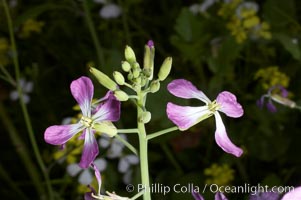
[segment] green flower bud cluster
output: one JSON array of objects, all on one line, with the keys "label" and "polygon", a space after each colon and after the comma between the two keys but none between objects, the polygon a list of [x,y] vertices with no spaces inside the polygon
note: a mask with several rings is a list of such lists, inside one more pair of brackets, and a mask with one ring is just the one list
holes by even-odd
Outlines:
[{"label": "green flower bud cluster", "polygon": [[[124,73],[116,71],[113,72],[113,80],[109,77],[100,71],[95,68],[91,67],[90,71],[103,86],[114,92],[115,97],[120,101],[126,101],[130,98],[136,99],[138,104],[143,106],[140,107],[143,111],[139,114],[139,118],[140,122],[144,123],[148,123],[151,118],[151,113],[145,108],[144,104],[146,97],[148,93],[156,93],[160,88],[160,81],[164,81],[168,76],[171,70],[172,62],[172,58],[168,57],[164,60],[159,70],[157,79],[154,79],[153,75],[154,69],[154,65],[155,49],[152,41],[149,41],[145,48],[143,63],[143,69],[137,61],[135,53],[130,46],[126,46],[124,52],[125,60],[121,62],[121,67]],[[119,88],[119,86],[125,86],[133,90],[137,95],[129,95],[124,91]]]},{"label": "green flower bud cluster", "polygon": [[102,72],[95,68],[91,67],[90,70],[90,72],[94,75],[101,85],[114,92],[115,97],[120,101],[127,101],[129,98],[128,94],[121,90],[120,90],[118,85],[124,85],[125,83],[125,81],[123,75],[119,72],[116,71],[113,73],[114,81],[108,76]]}]

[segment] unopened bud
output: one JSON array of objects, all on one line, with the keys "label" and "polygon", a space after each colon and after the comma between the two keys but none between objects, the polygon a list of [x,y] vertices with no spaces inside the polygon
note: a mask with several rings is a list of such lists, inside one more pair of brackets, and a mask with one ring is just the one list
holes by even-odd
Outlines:
[{"label": "unopened bud", "polygon": [[126,61],[122,61],[122,68],[125,72],[129,72],[131,68],[131,65]]},{"label": "unopened bud", "polygon": [[164,60],[163,64],[162,64],[160,69],[158,75],[159,80],[162,81],[166,79],[170,72],[172,64],[172,57],[168,57]]},{"label": "unopened bud", "polygon": [[134,62],[136,63],[133,63],[133,69],[140,69],[140,64],[138,62]]},{"label": "unopened bud", "polygon": [[278,103],[283,105],[286,106],[291,107],[289,108],[294,108],[296,107],[296,103],[293,101],[287,98],[281,96],[277,94],[273,94],[272,93],[271,98]]},{"label": "unopened bud", "polygon": [[135,68],[133,71],[133,76],[134,78],[138,78],[140,75],[141,69],[139,68]]},{"label": "unopened bud", "polygon": [[151,82],[150,87],[150,92],[153,93],[157,92],[160,88],[160,82],[157,80],[155,80]]},{"label": "unopened bud", "polygon": [[118,85],[119,84],[120,85],[124,85],[125,81],[124,77],[120,72],[116,71],[114,71],[113,74],[114,78]]},{"label": "unopened bud", "polygon": [[151,113],[147,111],[145,111],[145,113],[144,111],[140,117],[141,122],[145,123],[144,124],[148,123],[151,119]]},{"label": "unopened bud", "polygon": [[133,74],[130,72],[127,77],[127,79],[131,81],[133,78]]},{"label": "unopened bud", "polygon": [[92,67],[91,66],[90,71],[96,78],[100,83],[102,85],[108,89],[114,91],[118,88],[118,85],[110,78],[105,74],[97,69]]},{"label": "unopened bud", "polygon": [[114,96],[118,99],[116,100],[123,101],[127,101],[129,98],[128,94],[121,90],[117,90],[115,91],[114,92]]},{"label": "unopened bud", "polygon": [[149,78],[147,79],[152,80],[153,76],[154,66],[154,61],[155,49],[152,41],[149,41],[147,45],[145,45],[144,60],[144,69],[145,75]]},{"label": "unopened bud", "polygon": [[136,62],[136,58],[135,54],[133,50],[130,46],[126,46],[125,51],[125,57],[127,61],[131,63]]}]

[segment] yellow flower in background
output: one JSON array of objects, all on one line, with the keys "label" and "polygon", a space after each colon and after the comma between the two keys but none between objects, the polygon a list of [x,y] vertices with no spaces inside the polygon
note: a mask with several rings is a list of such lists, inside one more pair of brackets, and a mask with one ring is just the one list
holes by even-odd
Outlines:
[{"label": "yellow flower in background", "polygon": [[67,163],[67,164],[76,163],[79,159],[82,152],[83,146],[83,140],[78,139],[78,137],[73,137],[73,138],[69,140],[68,145],[63,149],[59,151],[57,151],[53,154],[53,158],[56,160],[59,160],[65,158]]},{"label": "yellow flower in background", "polygon": [[[91,192],[91,190],[88,186],[87,188],[87,185],[79,184],[77,188],[77,190],[80,194],[84,194],[88,192]],[[98,183],[95,177],[94,176],[92,183],[89,185],[93,188],[98,188]],[[104,180],[104,176],[102,174],[101,178],[102,176],[102,181]]]},{"label": "yellow flower in background", "polygon": [[227,3],[223,3],[222,6],[218,12],[218,15],[226,19],[229,18],[231,18],[231,15],[232,17],[234,12],[235,14],[235,11],[238,6],[242,1],[243,0],[232,0],[231,2]]},{"label": "yellow flower in background", "polygon": [[0,40],[0,65],[3,66],[7,66],[5,65],[9,64],[10,61],[8,55],[9,47],[10,49],[9,43],[7,39],[3,37],[1,37]]},{"label": "yellow flower in background", "polygon": [[261,37],[268,40],[272,38],[271,32],[269,31],[270,29],[270,25],[268,23],[264,22],[263,21],[260,25],[261,28],[257,30],[256,30],[254,34],[259,36],[260,37]]},{"label": "yellow flower in background", "polygon": [[259,69],[256,73],[254,77],[256,79],[260,79],[263,89],[266,90],[273,86],[278,85],[280,85],[286,88],[290,85],[289,84],[290,78],[284,73],[280,71],[278,66],[270,66],[270,67]]},{"label": "yellow flower in background", "polygon": [[230,184],[234,179],[234,170],[230,168],[230,166],[226,164],[219,165],[215,163],[210,166],[210,167],[205,169],[204,171],[204,175],[208,177],[205,181],[206,184],[215,184],[219,186],[226,186]]},{"label": "yellow flower in background", "polygon": [[241,0],[232,0],[234,1],[223,3],[219,11],[217,13],[227,21],[226,26],[227,28],[235,38],[238,43],[242,43],[249,38],[256,39],[256,38],[271,39],[271,34],[269,30],[270,28],[268,22],[261,22],[261,19],[257,16],[258,6],[255,2],[245,2]]},{"label": "yellow flower in background", "polygon": [[30,37],[32,33],[41,33],[42,29],[45,24],[44,22],[35,20],[36,19],[30,19],[26,20],[21,28],[20,35],[21,38],[26,38]]}]

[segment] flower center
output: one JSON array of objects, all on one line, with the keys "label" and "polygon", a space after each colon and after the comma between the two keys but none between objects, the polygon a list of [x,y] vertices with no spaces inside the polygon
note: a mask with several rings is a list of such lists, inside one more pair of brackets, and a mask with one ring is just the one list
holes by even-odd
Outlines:
[{"label": "flower center", "polygon": [[88,128],[93,126],[94,122],[91,118],[83,116],[82,117],[80,121],[84,126]]},{"label": "flower center", "polygon": [[220,104],[217,103],[215,99],[214,101],[208,104],[208,108],[211,112],[215,112],[216,111],[221,107]]}]

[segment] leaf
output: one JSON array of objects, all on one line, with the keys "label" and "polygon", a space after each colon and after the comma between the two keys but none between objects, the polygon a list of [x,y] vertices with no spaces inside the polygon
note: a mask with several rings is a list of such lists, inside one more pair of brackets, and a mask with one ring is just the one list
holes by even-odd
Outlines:
[{"label": "leaf", "polygon": [[276,39],[280,42],[283,46],[296,60],[300,60],[301,59],[301,55],[300,48],[298,44],[299,43],[294,43],[292,37],[290,37],[287,35],[279,33],[274,33],[273,36]]},{"label": "leaf", "polygon": [[274,29],[275,28],[282,28],[290,23],[295,21],[296,17],[296,7],[294,1],[295,0],[285,0],[287,1],[279,0],[267,0],[263,7],[264,12],[264,16]]}]

